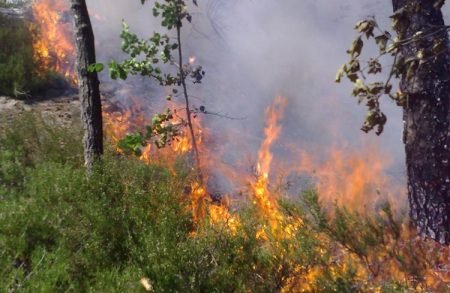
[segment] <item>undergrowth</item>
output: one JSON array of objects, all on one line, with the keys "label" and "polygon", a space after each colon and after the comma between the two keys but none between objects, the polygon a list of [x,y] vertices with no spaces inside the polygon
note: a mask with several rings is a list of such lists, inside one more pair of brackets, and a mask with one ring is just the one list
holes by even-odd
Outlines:
[{"label": "undergrowth", "polygon": [[[423,254],[419,247],[407,247],[408,241],[403,239],[401,225],[396,222],[388,205],[375,216],[362,216],[337,207],[334,217],[329,217],[323,212],[316,193],[307,191],[298,200],[280,200],[281,210],[286,219],[301,219],[301,225],[285,238],[266,230],[266,237],[258,237],[259,231],[267,223],[253,205],[242,206],[238,212],[240,224],[235,232],[207,221],[197,226],[193,220],[186,191],[193,176],[184,160],[180,159],[176,166],[147,165],[137,159],[118,155],[110,150],[88,178],[84,172],[79,133],[53,126],[48,126],[35,116],[27,115],[17,119],[0,137],[0,291],[24,292],[140,292],[145,289],[138,281],[146,277],[149,285],[148,290],[158,292],[293,292],[297,291],[310,292],[403,292],[429,286],[423,278],[430,267],[431,256]],[[387,268],[395,266],[393,275]]]},{"label": "undergrowth", "polygon": [[0,0],[0,8],[14,8],[21,7],[26,4],[30,2],[29,0],[18,0],[12,1],[4,0]]},{"label": "undergrowth", "polygon": [[[26,97],[31,93],[43,91],[48,85],[58,83],[61,78],[54,73],[50,72],[38,72],[38,67],[33,56],[33,45],[32,33],[29,28],[29,23],[21,19],[5,16],[0,13],[0,95],[19,97]],[[0,7],[2,6],[0,1]]]}]

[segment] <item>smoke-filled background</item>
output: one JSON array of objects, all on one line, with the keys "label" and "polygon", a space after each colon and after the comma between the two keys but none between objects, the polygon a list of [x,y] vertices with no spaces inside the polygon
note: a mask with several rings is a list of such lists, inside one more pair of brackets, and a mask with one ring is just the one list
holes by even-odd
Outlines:
[{"label": "smoke-filled background", "polygon": [[[366,114],[365,107],[357,104],[356,99],[350,96],[351,89],[348,83],[339,85],[334,83],[336,71],[348,58],[345,52],[355,36],[353,29],[356,22],[368,16],[375,16],[383,27],[390,28],[388,17],[393,6],[385,1],[361,0],[332,1],[328,0],[199,0],[199,7],[192,7],[193,23],[183,28],[185,56],[196,56],[196,64],[202,65],[206,72],[204,83],[189,87],[192,93],[194,106],[204,105],[208,111],[220,113],[233,119],[210,116],[203,118],[204,125],[208,127],[213,135],[216,143],[223,146],[222,160],[230,165],[239,166],[246,164],[249,157],[254,157],[264,136],[264,112],[276,95],[286,96],[289,104],[282,122],[283,130],[281,137],[273,147],[279,172],[302,165],[300,153],[306,152],[318,161],[327,161],[332,166],[334,158],[329,156],[330,150],[338,149],[348,154],[360,154],[369,166],[375,162],[383,162],[382,170],[389,182],[385,187],[405,185],[405,175],[401,110],[392,102],[385,98],[382,106],[389,119],[383,135],[378,138],[374,133],[366,134],[359,130]],[[152,17],[151,1],[142,7],[139,0],[130,1],[110,0],[89,0],[88,4],[92,15],[96,37],[98,59],[106,64],[112,59],[122,59],[119,37],[122,19],[130,25],[132,31],[145,38],[149,37],[153,31],[161,31],[160,22]],[[129,95],[139,95],[150,105],[158,105],[165,96],[164,90],[148,79],[133,78],[133,92],[121,82],[114,89],[114,96],[126,100]],[[390,197],[400,198],[400,203],[406,203],[405,192],[393,192]]]}]

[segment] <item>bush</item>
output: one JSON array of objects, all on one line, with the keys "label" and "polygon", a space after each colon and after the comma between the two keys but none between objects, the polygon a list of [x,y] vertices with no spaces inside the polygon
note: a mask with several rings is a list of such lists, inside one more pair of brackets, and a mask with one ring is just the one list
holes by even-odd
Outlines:
[{"label": "bush", "polygon": [[[253,205],[239,207],[239,224],[234,231],[207,219],[195,226],[185,191],[191,180],[188,166],[180,162],[176,167],[148,165],[134,158],[119,156],[109,150],[88,178],[83,167],[79,133],[48,126],[35,116],[25,116],[18,119],[7,132],[0,133],[0,248],[0,282],[3,291],[25,291],[29,292],[66,291],[134,292],[144,290],[138,281],[145,276],[155,292],[264,292],[295,291],[299,288],[306,292],[402,292],[415,289],[430,290],[424,277],[431,268],[430,248],[401,235],[401,229],[388,206],[374,216],[361,216],[337,207],[334,217],[328,217],[323,211],[314,192],[305,193],[298,201],[288,200],[279,201],[284,220],[276,230],[269,229],[270,224]],[[285,230],[293,223],[298,223],[298,229]]]},{"label": "bush", "polygon": [[34,71],[33,50],[31,36],[25,24],[22,20],[13,19],[0,15],[0,94],[4,95],[15,96],[18,91],[24,91],[32,82]]},{"label": "bush", "polygon": [[44,90],[47,84],[54,83],[58,78],[55,74],[50,72],[44,73],[38,73],[36,63],[33,56],[32,36],[28,25],[25,21],[4,16],[0,13],[0,95],[12,96],[16,97]]},{"label": "bush", "polygon": [[[185,240],[193,229],[189,210],[183,205],[182,195],[186,177],[173,176],[166,168],[148,166],[134,159],[115,158],[111,153],[88,179],[85,174],[81,161],[80,136],[47,126],[36,117],[28,116],[14,122],[14,127],[0,135],[1,200],[0,205],[0,266],[0,283],[9,288],[43,291],[50,288],[57,288],[64,291],[73,288],[82,289],[99,286],[112,278],[119,278],[108,287],[135,286],[141,273],[143,247],[148,248],[158,242],[161,248],[177,247],[176,242]],[[127,279],[121,286],[122,271],[127,271],[135,279]]]}]

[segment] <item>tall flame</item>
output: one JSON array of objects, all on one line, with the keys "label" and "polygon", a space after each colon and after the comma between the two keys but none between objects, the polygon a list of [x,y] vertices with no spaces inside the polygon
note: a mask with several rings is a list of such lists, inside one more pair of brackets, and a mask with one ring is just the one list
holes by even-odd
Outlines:
[{"label": "tall flame", "polygon": [[73,83],[76,83],[76,77],[74,69],[75,48],[73,42],[72,27],[70,19],[69,8],[65,0],[35,0],[32,5],[32,10],[34,19],[37,24],[32,25],[32,29],[34,38],[33,42],[34,58],[38,65],[41,74],[51,71],[58,73]]},{"label": "tall flame", "polygon": [[[287,105],[287,99],[281,96],[277,96],[271,106],[266,109],[266,126],[264,130],[265,137],[261,145],[258,153],[257,174],[257,179],[252,185],[252,190],[253,202],[257,207],[269,224],[271,231],[277,235],[284,219],[278,207],[276,200],[270,192],[268,186],[271,164],[273,159],[273,155],[270,149],[273,144],[278,138],[282,129],[280,121],[284,115],[284,112]],[[264,228],[258,232],[258,237],[262,238],[266,237]],[[286,232],[291,232],[294,227],[290,226],[285,228]]]}]

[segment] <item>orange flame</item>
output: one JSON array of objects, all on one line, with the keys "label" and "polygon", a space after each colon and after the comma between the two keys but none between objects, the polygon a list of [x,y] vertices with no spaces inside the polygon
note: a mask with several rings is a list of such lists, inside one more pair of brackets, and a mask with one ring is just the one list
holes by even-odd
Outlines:
[{"label": "orange flame", "polygon": [[[279,209],[276,200],[270,192],[268,187],[270,170],[273,157],[270,149],[273,144],[278,138],[282,130],[280,123],[287,105],[287,99],[281,96],[277,96],[271,106],[266,109],[266,127],[264,131],[265,135],[265,139],[262,143],[258,153],[257,174],[257,180],[252,185],[253,202],[262,214],[268,221],[272,233],[279,237],[289,237],[301,224],[301,219],[296,219],[284,225],[285,219]],[[257,238],[266,239],[266,233],[264,228],[258,232]]]},{"label": "orange flame", "polygon": [[66,2],[61,0],[38,0],[33,2],[32,7],[33,16],[37,24],[31,27],[34,38],[33,42],[34,56],[35,61],[38,63],[39,71],[42,74],[53,71],[63,76],[74,84],[76,84],[76,76],[74,70],[75,49],[73,43],[73,38],[71,21],[67,17],[69,8]]},{"label": "orange flame", "polygon": [[[390,162],[375,146],[367,147],[357,152],[333,146],[326,157],[315,157],[302,151],[294,170],[302,173],[312,175],[317,190],[322,201],[335,202],[358,210],[376,200],[382,192],[387,189],[402,192],[397,185],[390,182],[385,174],[385,168]],[[264,131],[265,137],[258,152],[257,177],[251,184],[251,198],[267,225],[258,228],[256,237],[272,245],[277,246],[284,239],[290,239],[303,225],[302,219],[290,218],[280,210],[275,197],[277,193],[271,190],[269,180],[272,174],[274,159],[271,148],[280,135],[282,129],[280,124],[287,103],[285,98],[277,97],[271,106],[266,109],[266,126]],[[400,280],[408,277],[398,268],[401,264],[395,259],[391,259],[381,251],[371,251],[367,256],[367,262],[378,271],[376,279],[363,262],[343,247],[336,245],[327,235],[318,235],[323,245],[332,245],[336,262],[329,264],[331,270],[339,274],[347,269],[348,264],[352,264],[357,271],[356,277],[360,280],[374,279],[374,283],[393,278]],[[199,225],[206,219],[213,225],[223,228],[234,236],[241,224],[239,216],[229,211],[229,204],[224,200],[218,205],[211,202],[205,182],[194,181],[191,186],[189,202],[194,221]],[[147,122],[144,109],[137,103],[130,109],[121,113],[105,106],[105,122],[108,136],[115,142],[127,133],[143,127]],[[427,285],[431,288],[440,288],[448,283],[449,277],[447,266],[449,254],[447,250],[442,249],[437,260],[424,268]],[[178,141],[170,147],[160,150],[147,145],[140,160],[150,163],[162,155],[167,159],[174,155],[187,153],[192,147],[189,136],[183,133]],[[309,284],[313,284],[321,274],[322,267],[311,268],[307,274],[295,274],[307,269],[300,267],[294,269],[292,276],[286,281],[285,292],[308,290]],[[437,249],[421,240],[414,240],[415,234],[403,226],[401,240],[386,239],[386,246],[391,246],[407,257],[411,242],[424,254]],[[210,154],[204,144],[200,144],[204,164],[216,168],[217,164],[214,154]],[[197,121],[198,134],[203,138],[200,122]],[[289,257],[289,251],[285,251],[285,257]],[[192,237],[199,235],[194,231]]]},{"label": "orange flame", "polygon": [[[141,104],[138,98],[130,98],[133,102],[132,106],[127,109],[117,109],[112,105],[105,104],[103,115],[106,135],[115,145],[128,134],[138,131],[145,132],[146,126],[151,124],[148,112]],[[162,159],[169,163],[174,161],[179,155],[185,155],[192,150],[192,141],[189,133],[186,128],[181,127],[178,135],[172,140],[167,148],[159,149],[148,143],[141,151],[143,155],[139,158],[147,163],[153,162],[157,159]],[[194,120],[197,143],[201,146],[204,133],[201,127],[201,123],[199,119]],[[176,115],[171,123],[175,126],[183,124],[183,117]],[[122,152],[120,148],[116,148],[117,152]]]},{"label": "orange flame", "polygon": [[359,150],[355,150],[351,151],[334,147],[330,149],[326,158],[315,158],[303,151],[301,151],[298,170],[303,173],[312,174],[315,188],[323,202],[330,203],[336,203],[347,208],[361,212],[365,209],[371,207],[379,201],[384,200],[396,201],[394,206],[400,207],[405,198],[406,190],[386,176],[386,167],[390,165],[390,160],[386,155],[381,153],[375,144]]}]

